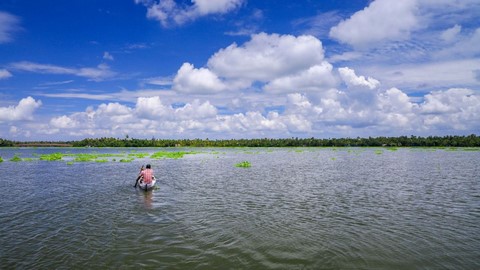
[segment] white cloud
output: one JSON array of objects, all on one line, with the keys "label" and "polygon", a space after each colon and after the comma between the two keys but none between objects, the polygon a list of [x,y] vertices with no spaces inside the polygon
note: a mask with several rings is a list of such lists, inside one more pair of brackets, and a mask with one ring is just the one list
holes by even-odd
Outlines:
[{"label": "white cloud", "polygon": [[202,103],[197,99],[190,104],[189,102],[182,107],[175,109],[175,115],[177,119],[200,119],[216,117],[218,112],[215,106],[211,105],[209,101]]},{"label": "white cloud", "polygon": [[416,124],[417,117],[416,113],[418,109],[418,105],[411,102],[409,97],[405,93],[400,90],[396,88],[391,88],[382,93],[379,93],[377,102],[378,114],[380,119],[380,123],[385,126],[391,126],[397,128],[410,128]]},{"label": "white cloud", "polygon": [[47,64],[42,64],[31,62],[25,61],[10,64],[11,68],[18,70],[31,72],[45,74],[60,74],[71,75],[88,78],[90,80],[96,81],[100,81],[114,76],[116,73],[110,70],[109,66],[105,64],[101,64],[94,68],[71,68],[53,65]]},{"label": "white cloud", "polygon": [[454,40],[460,32],[462,27],[459,25],[457,24],[452,27],[448,29],[441,33],[441,39],[447,42],[450,42]]},{"label": "white cloud", "polygon": [[138,116],[143,117],[148,119],[152,119],[169,118],[173,116],[173,109],[171,106],[167,106],[163,104],[159,96],[155,96],[153,97],[139,97],[137,100],[135,111]]},{"label": "white cloud", "polygon": [[480,96],[470,89],[453,88],[445,91],[435,91],[426,95],[424,103],[420,104],[420,108],[424,118],[424,124],[430,128],[438,128],[442,129],[446,128],[459,130],[463,130],[467,129],[476,130],[480,129]]},{"label": "white cloud", "polygon": [[375,0],[366,8],[353,14],[350,18],[341,22],[336,26],[332,27],[330,31],[330,37],[334,38],[343,43],[349,44],[355,47],[361,48],[371,46],[378,46],[380,42],[389,41],[396,41],[408,39],[412,31],[418,28],[418,20],[416,16],[416,11],[418,7],[416,0],[405,0],[401,1],[389,0]]},{"label": "white cloud", "polygon": [[354,70],[347,67],[342,67],[344,68],[338,68],[338,69],[340,76],[346,84],[350,87],[355,86],[366,87],[370,89],[374,89],[378,87],[381,83],[379,81],[375,79],[370,77],[366,78],[363,76],[358,76],[356,75]]},{"label": "white cloud", "polygon": [[0,80],[9,78],[13,76],[8,70],[4,69],[0,69]]},{"label": "white cloud", "polygon": [[265,82],[280,77],[290,75],[309,68],[317,64],[321,64],[324,58],[324,52],[321,41],[312,36],[297,36],[260,33],[252,36],[251,40],[240,46],[233,44],[215,53],[209,60],[207,66],[218,75],[230,79],[244,79],[252,81],[261,81]]},{"label": "white cloud", "polygon": [[451,88],[461,86],[475,87],[480,85],[480,80],[477,79],[476,74],[480,66],[480,59],[472,58],[468,59],[454,59],[446,61],[435,61],[423,63],[403,64],[397,65],[391,64],[389,65],[381,64],[374,66],[361,68],[363,73],[374,74],[376,78],[380,80],[384,86],[389,87],[407,88],[417,91],[425,92],[430,89],[447,88]]},{"label": "white cloud", "polygon": [[107,60],[114,61],[114,57],[108,52],[104,52],[103,57],[103,59]]},{"label": "white cloud", "polygon": [[315,65],[307,69],[295,74],[278,78],[271,81],[265,85],[264,89],[269,92],[280,93],[305,92],[320,91],[331,88],[335,86],[337,82],[335,78],[332,73],[332,65],[325,61],[318,65]]},{"label": "white cloud", "polygon": [[[462,130],[478,130],[480,126],[480,96],[470,89],[451,89],[444,91],[435,91],[425,95],[424,102],[420,104],[414,103],[406,93],[397,88],[378,89],[368,90],[370,102],[364,102],[364,92],[357,96],[357,91],[344,91],[333,89],[325,91],[319,96],[314,93],[292,93],[285,96],[281,102],[283,110],[275,111],[266,111],[267,104],[262,107],[252,107],[242,112],[233,114],[220,110],[209,101],[196,99],[180,106],[167,103],[158,96],[138,98],[134,106],[118,103],[104,103],[95,108],[89,107],[85,111],[52,118],[48,125],[39,125],[37,129],[19,127],[18,130],[36,130],[43,134],[63,133],[76,138],[111,136],[118,137],[127,134],[136,137],[162,136],[182,138],[191,138],[204,137],[215,138],[236,137],[236,138],[273,136],[286,137],[298,134],[310,134],[317,136],[326,132],[345,136],[345,132],[356,134],[368,134],[381,132],[385,135],[411,134],[441,130],[457,131]],[[9,107],[8,111],[18,110],[24,105],[15,107]],[[6,113],[0,112],[2,116]]]},{"label": "white cloud", "polygon": [[184,63],[178,71],[173,81],[173,89],[179,92],[186,93],[193,93],[208,94],[217,93],[222,91],[226,89],[226,87],[222,81],[213,72],[206,68],[202,68],[196,69],[192,64],[188,63]]},{"label": "white cloud", "polygon": [[52,118],[50,121],[50,125],[55,128],[63,128],[61,129],[73,128],[77,127],[78,123],[76,121],[65,115],[61,116]]},{"label": "white cloud", "polygon": [[33,98],[29,96],[29,97],[21,99],[17,106],[0,107],[0,122],[10,121],[31,120],[33,119],[33,114],[43,103],[39,100],[37,101]]},{"label": "white cloud", "polygon": [[20,28],[19,24],[20,22],[19,18],[6,12],[0,11],[0,44],[5,43],[11,42],[13,39],[13,33],[19,30]]},{"label": "white cloud", "polygon": [[196,20],[197,18],[213,14],[225,14],[238,8],[243,4],[244,0],[192,0],[192,5],[184,7],[171,0],[161,0],[157,1],[143,0],[134,0],[138,4],[140,3],[147,7],[147,18],[159,21],[164,27],[168,27],[172,25],[181,25],[187,22]]},{"label": "white cloud", "polygon": [[470,35],[463,38],[457,38],[458,41],[456,42],[450,47],[445,48],[433,54],[438,58],[445,59],[455,59],[469,57],[477,57],[480,53],[480,28],[476,28]]}]

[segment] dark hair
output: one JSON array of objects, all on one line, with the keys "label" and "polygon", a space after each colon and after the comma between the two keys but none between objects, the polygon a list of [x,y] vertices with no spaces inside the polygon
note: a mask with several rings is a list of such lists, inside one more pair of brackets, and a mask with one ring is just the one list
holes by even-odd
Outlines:
[{"label": "dark hair", "polygon": [[149,165],[148,163],[146,166],[147,169],[150,169],[151,167],[150,163]]}]

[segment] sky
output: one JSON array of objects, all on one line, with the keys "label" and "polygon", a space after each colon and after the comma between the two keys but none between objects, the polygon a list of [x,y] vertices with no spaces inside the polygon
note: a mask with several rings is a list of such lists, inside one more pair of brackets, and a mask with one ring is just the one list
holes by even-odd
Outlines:
[{"label": "sky", "polygon": [[476,0],[297,0],[69,0],[1,0],[0,5],[0,138],[23,141],[60,141],[102,137],[162,139],[318,138],[398,136],[436,136],[480,134],[480,2]]}]

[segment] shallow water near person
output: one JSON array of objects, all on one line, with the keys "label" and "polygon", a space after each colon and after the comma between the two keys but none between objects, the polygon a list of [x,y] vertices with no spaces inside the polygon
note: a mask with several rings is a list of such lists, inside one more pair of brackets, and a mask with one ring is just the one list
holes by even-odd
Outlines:
[{"label": "shallow water near person", "polygon": [[[0,269],[108,268],[121,269],[139,268],[174,269],[444,269],[480,269],[480,151],[448,151],[444,149],[401,148],[391,151],[384,148],[271,148],[160,149],[164,151],[193,151],[197,153],[174,159],[155,159],[148,156],[160,151],[156,147],[137,150],[146,154],[136,156],[128,162],[113,161],[117,154],[130,153],[136,149],[98,148],[94,149],[78,148],[53,149],[49,148],[0,148],[0,193],[2,204],[0,215]],[[112,154],[106,162],[81,162],[34,160],[19,162],[8,161],[13,157],[28,158],[60,151],[66,153],[97,153]],[[158,179],[156,190],[145,192],[132,187],[140,167],[150,162]],[[235,164],[249,161],[250,167],[239,167]]]}]

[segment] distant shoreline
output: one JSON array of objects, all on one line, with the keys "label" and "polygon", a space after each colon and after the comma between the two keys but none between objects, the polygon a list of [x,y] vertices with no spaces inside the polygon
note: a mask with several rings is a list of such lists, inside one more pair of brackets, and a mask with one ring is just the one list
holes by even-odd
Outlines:
[{"label": "distant shoreline", "polygon": [[215,140],[203,139],[141,139],[129,138],[127,135],[124,139],[116,138],[88,138],[78,141],[39,141],[23,142],[6,140],[0,138],[0,147],[218,147],[480,147],[480,136],[472,134],[467,136],[430,136],[426,137],[410,136],[389,137],[347,138],[331,138],[325,139],[313,138],[289,138],[275,139],[271,138],[249,139],[219,139]]}]

